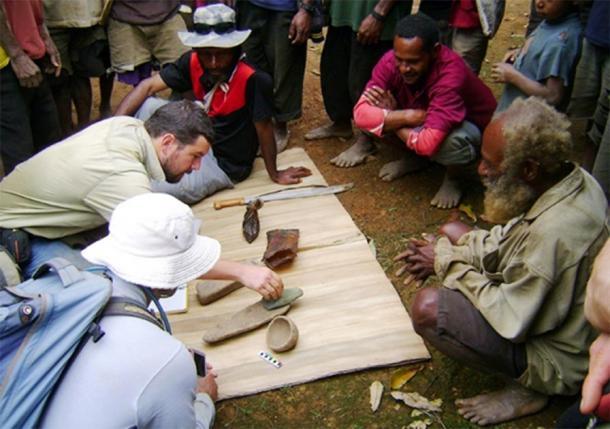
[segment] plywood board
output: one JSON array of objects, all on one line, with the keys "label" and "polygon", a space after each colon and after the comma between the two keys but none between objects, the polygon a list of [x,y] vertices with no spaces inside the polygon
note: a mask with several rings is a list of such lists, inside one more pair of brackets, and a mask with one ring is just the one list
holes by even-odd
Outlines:
[{"label": "plywood board", "polygon": [[[265,230],[278,227],[300,228],[301,234],[298,256],[291,267],[278,271],[287,287],[298,287],[304,290],[304,296],[296,301],[288,314],[295,322],[300,332],[299,342],[291,352],[274,354],[284,365],[278,370],[258,357],[258,351],[266,350],[264,327],[212,346],[200,340],[204,332],[220,318],[226,317],[258,300],[260,295],[246,289],[241,289],[207,306],[198,305],[193,285],[189,286],[189,309],[187,313],[170,316],[175,335],[190,347],[203,350],[218,373],[219,395],[222,400],[366,368],[391,365],[427,359],[429,355],[421,339],[413,330],[411,322],[398,295],[372,254],[365,239],[335,196],[329,196],[269,203],[261,211],[261,236],[249,246],[241,236],[241,222],[245,208],[231,208],[215,211],[210,203],[221,195],[217,195],[193,208],[203,220],[202,232],[217,239],[223,244],[223,257],[227,259],[250,260],[260,258],[266,245]],[[224,192],[223,199],[282,188],[270,182],[260,162],[252,177],[232,190]],[[280,155],[279,165],[306,165],[315,173],[307,182],[325,184],[320,174],[302,149],[293,149]]]}]

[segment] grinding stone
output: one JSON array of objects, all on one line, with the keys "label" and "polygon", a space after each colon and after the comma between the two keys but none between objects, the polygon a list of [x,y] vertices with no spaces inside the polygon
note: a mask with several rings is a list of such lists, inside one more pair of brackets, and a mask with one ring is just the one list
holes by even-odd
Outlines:
[{"label": "grinding stone", "polygon": [[262,301],[264,307],[268,310],[272,310],[279,307],[290,304],[303,295],[302,289],[298,288],[286,288],[283,292],[282,296],[276,300],[269,301],[265,300]]},{"label": "grinding stone", "polygon": [[220,321],[212,328],[203,334],[203,340],[208,343],[213,343],[221,341],[255,329],[269,322],[276,316],[286,314],[290,308],[290,304],[270,311],[264,308],[261,300],[237,312],[228,318]]},{"label": "grinding stone", "polygon": [[201,305],[206,305],[217,300],[244,286],[237,281],[215,280],[196,280],[196,292],[198,300]]}]

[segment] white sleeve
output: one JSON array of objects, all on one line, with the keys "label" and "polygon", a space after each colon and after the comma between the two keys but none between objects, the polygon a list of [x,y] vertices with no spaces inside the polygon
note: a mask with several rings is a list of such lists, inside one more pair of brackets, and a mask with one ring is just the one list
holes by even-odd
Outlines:
[{"label": "white sleeve", "polygon": [[212,427],[214,422],[215,412],[215,407],[214,403],[210,397],[207,393],[197,393],[196,398],[194,405],[196,417],[197,429],[207,429]]}]

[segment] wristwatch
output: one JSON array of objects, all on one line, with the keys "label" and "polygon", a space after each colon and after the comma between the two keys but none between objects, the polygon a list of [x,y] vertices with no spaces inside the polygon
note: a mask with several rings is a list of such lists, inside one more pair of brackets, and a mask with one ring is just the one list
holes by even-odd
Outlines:
[{"label": "wristwatch", "polygon": [[383,15],[380,14],[374,10],[372,10],[370,14],[374,19],[382,23],[385,22],[385,21],[387,17]]},{"label": "wristwatch", "polygon": [[299,8],[305,10],[308,14],[313,15],[315,10],[315,6],[314,8],[313,4],[303,2],[305,1],[300,0],[298,4]]}]

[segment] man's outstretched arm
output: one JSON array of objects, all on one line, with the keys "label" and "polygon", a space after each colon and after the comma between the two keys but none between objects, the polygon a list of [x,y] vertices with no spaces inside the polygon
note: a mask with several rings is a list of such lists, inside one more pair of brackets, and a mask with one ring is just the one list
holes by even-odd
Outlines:
[{"label": "man's outstretched arm", "polygon": [[120,103],[115,113],[116,116],[122,115],[131,116],[139,109],[147,98],[157,93],[158,92],[168,88],[162,78],[157,74],[140,82]]},{"label": "man's outstretched arm", "polygon": [[259,266],[236,262],[223,260],[219,260],[207,273],[200,277],[201,279],[220,280],[231,280],[238,281],[247,287],[261,294],[264,298],[269,300],[278,299],[282,294],[284,287],[282,279],[273,271],[266,267]]},{"label": "man's outstretched arm", "polygon": [[273,130],[273,125],[271,119],[264,120],[255,122],[255,126],[260,146],[261,151],[269,177],[276,183],[285,184],[295,184],[300,183],[302,178],[311,175],[311,171],[304,167],[290,167],[284,170],[278,170],[276,162],[277,154],[277,150]]}]

